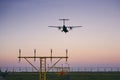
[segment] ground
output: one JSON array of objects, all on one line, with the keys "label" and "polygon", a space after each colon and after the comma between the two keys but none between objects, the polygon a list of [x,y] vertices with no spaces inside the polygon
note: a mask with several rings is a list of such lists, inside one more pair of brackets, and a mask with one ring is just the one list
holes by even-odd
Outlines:
[{"label": "ground", "polygon": [[[48,73],[47,74],[47,80],[120,80],[120,72],[74,72],[64,73],[64,75],[62,75],[59,73],[54,73],[50,72]],[[11,73],[11,72],[7,74],[6,73],[5,80],[39,80],[39,74],[38,73],[28,72],[17,72]]]},{"label": "ground", "polygon": [[1,76],[0,76],[0,80],[6,80]]}]

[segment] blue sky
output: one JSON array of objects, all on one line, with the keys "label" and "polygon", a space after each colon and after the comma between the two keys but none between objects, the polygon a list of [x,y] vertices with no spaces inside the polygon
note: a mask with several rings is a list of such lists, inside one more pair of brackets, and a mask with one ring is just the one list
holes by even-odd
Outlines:
[{"label": "blue sky", "polygon": [[[64,55],[64,51],[67,47],[69,49],[70,61],[72,66],[74,64],[78,66],[81,65],[94,65],[98,64],[102,65],[106,64],[113,65],[113,64],[119,66],[120,58],[120,23],[119,25],[120,19],[120,1],[118,0],[1,0],[0,3],[0,65],[5,66],[10,64],[12,65],[16,65],[17,63],[18,50],[20,47],[23,51],[23,54],[30,55],[32,54],[34,48],[38,49],[39,55],[49,55],[49,49],[53,48],[54,49],[56,53],[55,55]],[[62,22],[57,20],[61,18],[67,18],[71,20],[66,22],[66,25],[73,25],[84,26],[81,28],[73,29],[73,30],[66,34],[65,34],[58,30],[53,28],[49,28],[48,26],[57,25],[62,25]]]}]

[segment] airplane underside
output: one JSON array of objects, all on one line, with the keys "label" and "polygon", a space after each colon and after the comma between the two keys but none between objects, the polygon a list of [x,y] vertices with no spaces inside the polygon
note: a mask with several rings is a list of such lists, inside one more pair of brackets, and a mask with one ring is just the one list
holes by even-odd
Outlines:
[{"label": "airplane underside", "polygon": [[63,30],[61,31],[67,33],[69,31],[67,30]]}]

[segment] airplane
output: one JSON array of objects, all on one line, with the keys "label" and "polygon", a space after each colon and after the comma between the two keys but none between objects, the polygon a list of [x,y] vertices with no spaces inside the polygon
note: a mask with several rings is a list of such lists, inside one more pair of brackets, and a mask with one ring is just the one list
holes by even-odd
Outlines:
[{"label": "airplane", "polygon": [[68,32],[74,28],[83,27],[81,26],[67,26],[65,25],[65,21],[68,21],[70,19],[60,19],[58,20],[63,21],[63,26],[49,26],[47,27],[59,28],[57,29],[61,30],[61,32],[67,33]]}]

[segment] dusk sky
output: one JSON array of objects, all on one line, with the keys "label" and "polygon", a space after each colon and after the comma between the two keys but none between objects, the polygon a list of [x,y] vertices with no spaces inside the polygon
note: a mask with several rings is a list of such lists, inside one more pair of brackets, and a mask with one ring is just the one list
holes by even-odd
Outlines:
[{"label": "dusk sky", "polygon": [[[65,54],[65,49],[69,49],[69,54],[68,52],[69,57],[68,61],[71,66],[120,66],[120,0],[0,0],[0,66],[26,66],[27,62],[24,61],[26,60],[22,60],[23,63],[18,63],[18,50],[21,49],[22,51],[22,55],[31,56],[33,55],[33,50],[36,49],[37,51],[37,55],[42,56],[44,55],[49,56],[50,54],[50,49],[53,49],[53,56],[64,56]],[[67,33],[66,34],[55,28],[51,28],[47,26],[62,26],[62,22],[57,19],[61,19],[62,18],[66,18],[71,19],[65,23],[68,26],[72,25],[73,26],[84,26],[80,28],[76,28]],[[63,64],[66,60],[62,60]]]}]

